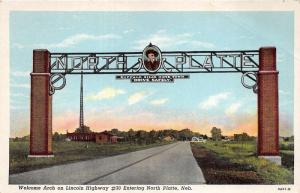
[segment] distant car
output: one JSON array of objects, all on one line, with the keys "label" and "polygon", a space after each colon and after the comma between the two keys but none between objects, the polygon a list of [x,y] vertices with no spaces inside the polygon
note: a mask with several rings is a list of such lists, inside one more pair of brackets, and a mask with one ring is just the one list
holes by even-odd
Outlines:
[{"label": "distant car", "polygon": [[65,141],[68,142],[72,140],[70,138],[66,138]]},{"label": "distant car", "polygon": [[206,141],[206,139],[204,139],[201,137],[192,137],[192,140],[190,141],[195,142],[200,142],[205,143]]},{"label": "distant car", "polygon": [[222,141],[227,142],[231,141],[231,139],[227,138],[223,139],[222,140]]}]

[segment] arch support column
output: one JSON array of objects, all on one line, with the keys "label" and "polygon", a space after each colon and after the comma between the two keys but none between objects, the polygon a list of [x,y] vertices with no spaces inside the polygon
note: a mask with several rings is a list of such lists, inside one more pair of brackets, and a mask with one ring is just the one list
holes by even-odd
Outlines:
[{"label": "arch support column", "polygon": [[281,165],[281,158],[279,155],[279,117],[278,94],[278,75],[279,73],[276,68],[276,47],[262,47],[259,51],[259,61],[258,84],[258,146],[257,150],[258,156],[267,159]]},{"label": "arch support column", "polygon": [[50,96],[49,91],[50,69],[49,65],[50,61],[50,54],[48,50],[33,50],[33,70],[31,74],[31,95],[30,118],[30,152],[29,157],[53,157],[52,148],[52,96]]}]

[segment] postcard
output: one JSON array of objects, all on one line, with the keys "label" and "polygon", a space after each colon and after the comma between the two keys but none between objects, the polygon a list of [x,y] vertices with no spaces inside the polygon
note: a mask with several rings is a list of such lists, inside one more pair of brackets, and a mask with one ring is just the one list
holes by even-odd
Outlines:
[{"label": "postcard", "polygon": [[233,2],[221,1],[198,2],[192,1],[120,1],[44,2],[40,1],[26,2],[11,2],[5,1],[0,3],[1,9],[1,116],[2,133],[1,137],[2,155],[0,192],[214,192],[299,192],[299,145],[298,140],[299,88],[299,11],[300,5],[298,1]]}]

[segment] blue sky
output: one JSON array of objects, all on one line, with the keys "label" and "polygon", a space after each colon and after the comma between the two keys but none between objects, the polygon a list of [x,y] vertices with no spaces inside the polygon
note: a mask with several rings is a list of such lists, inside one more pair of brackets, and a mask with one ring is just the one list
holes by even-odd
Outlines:
[{"label": "blue sky", "polygon": [[[32,49],[46,48],[51,52],[99,52],[140,51],[151,42],[156,45],[163,51],[190,50],[257,50],[263,46],[275,46],[277,50],[277,63],[279,72],[280,122],[280,135],[289,135],[293,134],[293,77],[294,21],[292,12],[10,12],[10,70],[11,136],[21,136],[29,133],[30,78],[29,74],[32,69]],[[127,80],[115,80],[115,75],[89,75],[84,77],[85,113],[85,124],[91,126],[93,130],[98,131],[114,128],[125,130],[130,128],[139,129],[163,129],[168,128],[181,129],[187,127],[199,132],[208,134],[212,126],[219,126],[224,133],[229,135],[244,131],[254,135],[257,131],[257,96],[250,90],[243,87],[241,83],[241,75],[237,73],[229,74],[202,74],[190,74],[190,79],[182,80],[177,80],[173,83],[152,84],[146,83],[132,84]],[[79,84],[80,76],[68,75],[66,88],[56,92],[53,98],[53,130],[61,132],[72,131],[78,126],[79,106]]]}]

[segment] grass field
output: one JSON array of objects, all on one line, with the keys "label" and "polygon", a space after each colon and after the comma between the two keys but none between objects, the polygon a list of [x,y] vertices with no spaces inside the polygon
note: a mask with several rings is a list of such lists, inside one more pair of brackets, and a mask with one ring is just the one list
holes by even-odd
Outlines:
[{"label": "grass field", "polygon": [[52,158],[28,158],[29,148],[29,141],[24,141],[12,142],[12,140],[9,144],[10,153],[9,160],[10,158],[9,167],[9,172],[10,174],[23,172],[40,168],[48,167],[54,165],[68,163],[81,160],[84,160],[109,156],[135,151],[153,147],[168,144],[171,142],[160,142],[152,144],[145,145],[133,144],[126,143],[108,144],[98,144],[91,142],[53,142],[53,151],[55,156]]},{"label": "grass field", "polygon": [[[255,179],[259,181],[258,179],[261,179],[263,184],[294,184],[293,180],[294,156],[293,151],[289,150],[283,150],[279,153],[281,153],[283,166],[279,166],[266,160],[257,158],[256,153],[256,142],[217,142],[209,141],[206,143],[193,143],[191,144],[193,152],[197,152],[197,150],[201,150],[203,148],[212,152],[216,154],[213,158],[216,162],[225,160],[227,163],[227,165],[233,165],[237,168],[239,168],[239,173],[243,174],[243,171],[249,171],[253,172],[252,176],[256,175]],[[201,160],[202,158],[194,153],[194,155],[201,168]],[[230,170],[226,171],[228,176],[233,174],[230,174]],[[224,168],[217,168],[217,170],[224,170]],[[226,165],[222,164],[226,167]]]}]

